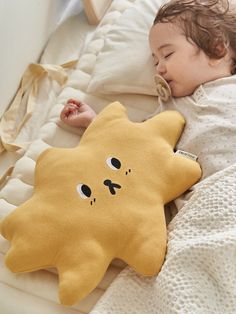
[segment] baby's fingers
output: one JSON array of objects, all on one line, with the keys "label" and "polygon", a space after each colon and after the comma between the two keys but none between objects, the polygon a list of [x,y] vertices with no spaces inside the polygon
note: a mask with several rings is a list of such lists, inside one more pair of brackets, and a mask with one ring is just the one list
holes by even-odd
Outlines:
[{"label": "baby's fingers", "polygon": [[79,101],[74,99],[69,99],[67,102],[67,104],[72,104],[79,108],[82,104],[83,103]]},{"label": "baby's fingers", "polygon": [[61,112],[60,116],[62,120],[63,119],[68,118],[68,116],[72,114],[74,112],[74,108],[73,107],[69,105],[65,105],[62,111]]}]

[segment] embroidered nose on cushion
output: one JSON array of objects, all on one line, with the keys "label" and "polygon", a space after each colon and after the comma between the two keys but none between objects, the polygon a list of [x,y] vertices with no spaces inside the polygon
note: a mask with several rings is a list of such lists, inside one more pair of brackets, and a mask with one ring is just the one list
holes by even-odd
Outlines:
[{"label": "embroidered nose on cushion", "polygon": [[111,180],[107,179],[105,180],[104,180],[103,184],[108,187],[111,194],[114,195],[116,194],[116,190],[114,189],[120,189],[121,187],[119,184],[115,183],[114,184]]}]

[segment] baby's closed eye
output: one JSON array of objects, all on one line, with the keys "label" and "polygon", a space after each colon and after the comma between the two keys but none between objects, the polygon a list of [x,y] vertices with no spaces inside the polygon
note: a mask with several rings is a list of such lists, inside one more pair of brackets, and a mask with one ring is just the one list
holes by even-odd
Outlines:
[{"label": "baby's closed eye", "polygon": [[[172,55],[174,54],[174,51],[164,54],[162,58],[167,59]],[[159,62],[159,60],[154,60],[154,65],[157,66],[158,66]]]},{"label": "baby's closed eye", "polygon": [[169,57],[175,52],[171,52],[167,54],[163,57],[166,59],[168,59],[168,57]]}]

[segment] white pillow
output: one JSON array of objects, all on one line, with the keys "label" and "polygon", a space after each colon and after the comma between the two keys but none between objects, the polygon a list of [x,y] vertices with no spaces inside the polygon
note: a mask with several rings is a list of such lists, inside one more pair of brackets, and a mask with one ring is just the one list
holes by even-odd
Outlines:
[{"label": "white pillow", "polygon": [[[122,15],[107,33],[103,47],[97,57],[96,63],[87,90],[90,93],[110,94],[113,93],[130,93],[152,95],[157,95],[154,79],[155,70],[148,42],[148,34],[158,9],[165,1],[161,0],[137,0],[130,8],[126,9]],[[95,32],[100,31],[98,27]]]}]

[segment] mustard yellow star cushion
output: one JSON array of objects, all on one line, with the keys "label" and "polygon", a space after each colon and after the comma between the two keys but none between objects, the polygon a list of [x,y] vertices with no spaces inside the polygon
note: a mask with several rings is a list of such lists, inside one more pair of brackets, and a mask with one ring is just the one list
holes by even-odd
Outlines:
[{"label": "mustard yellow star cushion", "polygon": [[113,258],[121,258],[142,275],[153,275],[158,273],[163,263],[166,250],[166,227],[163,206],[184,192],[200,178],[202,172],[197,162],[175,154],[173,150],[180,136],[184,126],[184,118],[177,111],[166,111],[142,123],[131,122],[127,117],[124,107],[117,101],[106,107],[86,130],[78,146],[72,149],[52,148],[42,153],[37,161],[35,175],[35,188],[33,196],[4,219],[1,224],[1,234],[11,242],[11,247],[6,256],[6,265],[14,272],[26,272],[49,267],[56,267],[59,274],[59,289],[60,299],[63,304],[70,305],[82,299],[96,287]]}]

